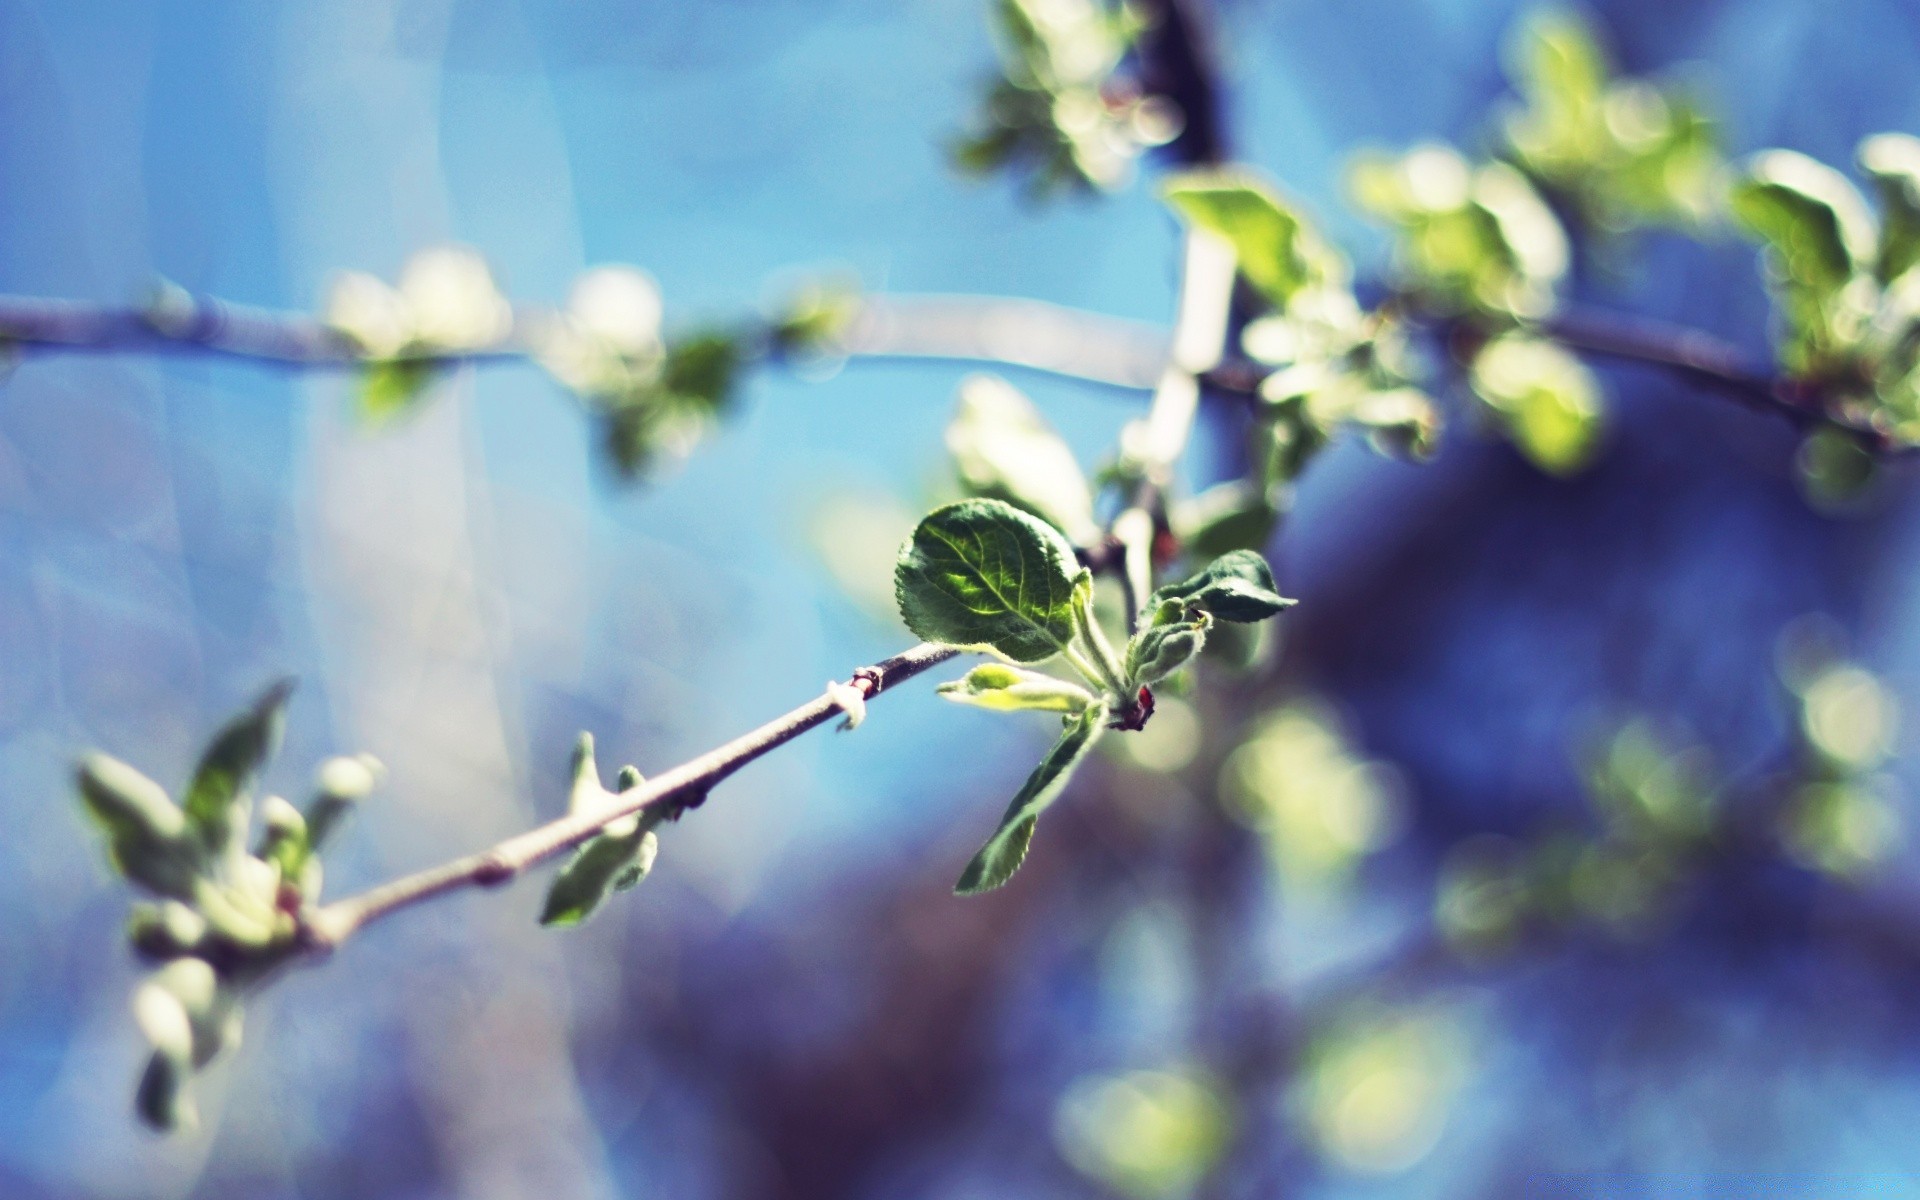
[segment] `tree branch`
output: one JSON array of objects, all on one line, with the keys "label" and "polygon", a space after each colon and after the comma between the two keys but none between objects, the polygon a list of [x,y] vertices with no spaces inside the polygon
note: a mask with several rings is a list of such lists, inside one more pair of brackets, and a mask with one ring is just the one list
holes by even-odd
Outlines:
[{"label": "tree branch", "polygon": [[1832,421],[1820,409],[1817,396],[1805,385],[1752,370],[1739,348],[1705,332],[1643,317],[1586,309],[1571,309],[1542,321],[1539,332],[1567,348],[1593,355],[1664,368],[1757,411],[1774,413],[1803,428]]},{"label": "tree branch", "polygon": [[[374,920],[432,898],[468,887],[494,887],[514,879],[528,867],[585,842],[613,821],[642,811],[657,810],[672,818],[703,803],[710,789],[749,763],[834,717],[843,707],[830,691],[740,737],[615,796],[613,803],[587,812],[573,813],[506,840],[486,850],[388,882],[356,896],[332,902],[304,915],[306,942],[314,950],[331,949]],[[853,673],[848,684],[868,699],[959,655],[961,649],[925,643]]]},{"label": "tree branch", "polygon": [[[1029,300],[957,295],[863,297],[844,335],[843,353],[854,359],[951,360],[989,362],[1129,389],[1151,389],[1166,358],[1166,331],[1152,325]],[[170,289],[159,302],[148,306],[118,306],[21,296],[0,296],[0,340],[27,354],[127,355],[211,354],[289,370],[350,369],[367,365],[368,359],[353,342],[310,314],[238,305],[215,298]],[[534,332],[550,315],[536,307],[517,311],[512,330],[498,342],[470,351],[430,356],[432,361],[451,364],[521,362],[535,357]]]}]

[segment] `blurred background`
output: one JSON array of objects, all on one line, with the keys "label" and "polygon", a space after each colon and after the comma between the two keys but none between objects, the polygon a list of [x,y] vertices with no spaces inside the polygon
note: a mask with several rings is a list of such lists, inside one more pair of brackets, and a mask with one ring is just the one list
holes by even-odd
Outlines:
[{"label": "blurred background", "polygon": [[[72,757],[97,745],[177,787],[215,725],[280,673],[302,679],[271,786],[298,795],[324,755],[369,750],[391,775],[328,860],[333,895],[475,848],[562,811],[571,738],[592,729],[606,763],[660,770],[782,711],[908,640],[884,610],[890,550],[951,481],[940,443],[962,367],[855,363],[826,378],[756,372],[739,413],[674,473],[634,489],[604,471],[578,406],[532,366],[461,371],[413,418],[372,434],[351,419],[349,380],[204,359],[46,358],[21,364],[0,397],[0,1195],[26,1197],[1920,1196],[1920,860],[1902,834],[1915,784],[1897,711],[1920,690],[1920,527],[1899,477],[1848,514],[1816,512],[1791,484],[1792,430],[1641,369],[1605,372],[1614,420],[1591,470],[1554,481],[1461,422],[1423,468],[1344,444],[1312,467],[1272,556],[1295,609],[1266,665],[1177,703],[1079,778],[1011,887],[965,902],[948,889],[1048,736],[1047,725],[952,709],[921,682],[888,696],[856,734],[810,736],[747,770],[664,838],[656,875],[578,931],[538,929],[539,885],[458,896],[398,917],[275,987],[251,1012],[246,1045],[201,1084],[202,1130],[162,1141],[130,1115],[142,1044],[125,1007],[137,970],[119,934],[127,900],[71,796]],[[345,0],[327,5],[6,0],[0,7],[0,291],[121,302],[157,275],[237,302],[312,311],[335,270],[393,273],[423,245],[473,244],[515,299],[556,304],[584,266],[633,262],[659,279],[672,327],[753,308],[795,267],[851,270],[871,290],[1006,293],[1164,324],[1172,313],[1176,228],[1147,187],[1036,208],[1005,183],[959,181],[946,158],[995,61],[978,1]],[[1358,146],[1482,140],[1515,3],[1229,0],[1216,11],[1230,130],[1242,157],[1281,177],[1369,272],[1385,244],[1341,199],[1341,167]],[[1591,9],[1629,72],[1696,64],[1736,152],[1781,145],[1843,164],[1866,133],[1920,127],[1920,12],[1895,0],[1616,0]],[[1657,237],[1589,298],[1710,328],[1766,361],[1767,308],[1746,243]],[[1143,395],[1017,377],[1091,465]],[[1233,441],[1209,422],[1188,465],[1197,485],[1220,474]]]}]

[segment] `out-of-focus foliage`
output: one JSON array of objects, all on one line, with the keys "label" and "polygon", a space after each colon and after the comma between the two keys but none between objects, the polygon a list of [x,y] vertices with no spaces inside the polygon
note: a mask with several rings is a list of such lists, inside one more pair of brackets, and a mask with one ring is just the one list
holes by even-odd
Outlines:
[{"label": "out-of-focus foliage", "polygon": [[1556,292],[1569,268],[1569,240],[1557,217],[1524,175],[1505,162],[1472,164],[1450,147],[1429,143],[1396,158],[1371,152],[1357,157],[1349,172],[1350,187],[1357,204],[1396,231],[1395,264],[1403,287],[1417,296],[1422,304],[1446,312],[1464,312],[1508,321],[1544,317],[1556,305]]},{"label": "out-of-focus foliage", "polygon": [[1302,701],[1284,705],[1255,722],[1248,733],[1226,757],[1219,774],[1219,791],[1234,818],[1259,834],[1283,882],[1311,889],[1338,885],[1347,878],[1365,856],[1386,846],[1400,829],[1402,799],[1394,775],[1381,764],[1367,761],[1356,754],[1332,714],[1314,703]]},{"label": "out-of-focus foliage", "polygon": [[1039,197],[1064,189],[1112,190],[1128,182],[1140,151],[1176,137],[1182,124],[1179,112],[1164,98],[1145,94],[1120,72],[1130,47],[1141,30],[1140,18],[1126,3],[1110,4],[1105,0],[996,0],[993,7],[1003,72],[991,86],[971,133],[955,144],[955,159],[963,169],[979,175],[1008,169],[1025,175],[1031,192]]},{"label": "out-of-focus foliage", "polygon": [[1597,381],[1577,357],[1552,342],[1517,331],[1493,338],[1473,358],[1469,374],[1472,391],[1486,404],[1513,443],[1534,463],[1551,474],[1564,475],[1578,471],[1592,456],[1603,416]]},{"label": "out-of-focus foliage", "polygon": [[1099,535],[1091,486],[1070,449],[1022,393],[997,376],[975,375],[961,382],[957,414],[946,430],[946,443],[963,489],[970,495],[1007,501],[1050,523],[1075,544],[1091,544]]},{"label": "out-of-focus foliage", "polygon": [[513,328],[513,311],[497,287],[484,258],[467,246],[442,246],[420,251],[406,263],[396,287],[364,272],[344,272],[333,281],[326,304],[326,324],[355,346],[368,362],[360,391],[360,412],[369,421],[382,423],[415,407],[447,357],[495,348]]},{"label": "out-of-focus foliage", "polygon": [[1462,1072],[1464,1051],[1459,1030],[1440,1012],[1396,1012],[1362,1009],[1346,1016],[1311,1044],[1293,1096],[1319,1148],[1328,1159],[1357,1172],[1380,1173],[1402,1170],[1428,1153],[1439,1138]]},{"label": "out-of-focus foliage", "polygon": [[1794,151],[1770,150],[1746,162],[1731,191],[1730,208],[1740,226],[1763,245],[1767,282],[1777,307],[1779,364],[1827,415],[1845,423],[1855,444],[1851,451],[1829,430],[1815,429],[1802,457],[1803,476],[1815,500],[1841,502],[1871,482],[1874,472],[1859,443],[1864,438],[1900,447],[1920,446],[1920,273],[1915,270],[1920,188],[1920,139],[1888,132],[1866,139],[1859,148],[1860,167],[1873,180],[1881,204],[1878,218],[1855,186],[1840,172]]},{"label": "out-of-focus foliage", "polygon": [[1247,476],[1217,486],[1174,511],[1173,523],[1184,544],[1199,558],[1266,545],[1290,501],[1291,486],[1307,463],[1343,426],[1362,430],[1380,447],[1417,457],[1432,449],[1438,421],[1430,398],[1415,385],[1401,327],[1390,312],[1365,312],[1353,295],[1350,264],[1271,183],[1249,171],[1195,171],[1175,177],[1166,186],[1166,200],[1185,221],[1229,241],[1242,273],[1259,289],[1272,311],[1247,325],[1241,343],[1248,357],[1270,370],[1261,383],[1256,418],[1249,431]]},{"label": "out-of-focus foliage", "polygon": [[1214,1083],[1202,1073],[1191,1069],[1133,1071],[1116,1075],[1091,1075],[1075,1081],[1062,1096],[1055,1115],[1055,1137],[1064,1158],[1084,1174],[1132,1200],[1171,1200],[1190,1195],[1219,1159],[1231,1131],[1232,1113]]},{"label": "out-of-focus foliage", "polygon": [[301,949],[299,915],[318,900],[322,879],[319,852],[350,810],[376,786],[380,765],[367,757],[333,759],[320,768],[315,797],[303,812],[276,795],[260,802],[260,835],[249,850],[256,780],[277,747],[291,684],[276,685],[215,735],[178,805],[162,788],[128,765],[98,753],[83,759],[78,774],[79,797],[106,837],[110,861],[127,880],[156,898],[133,906],[126,935],[135,953],[158,967],[133,995],[134,1016],[154,1050],[137,1089],[137,1108],[144,1120],[161,1130],[194,1125],[197,1109],[185,1090],[192,1076],[240,1039],[244,999]]},{"label": "out-of-focus foliage", "polygon": [[1596,33],[1588,22],[1570,10],[1546,9],[1523,18],[1508,46],[1508,70],[1522,101],[1505,114],[1500,126],[1511,162],[1597,233],[1618,233],[1649,224],[1696,228],[1715,218],[1722,167],[1718,128],[1687,88],[1639,79],[1615,80]]},{"label": "out-of-focus foliage", "polygon": [[1642,720],[1623,726],[1588,768],[1587,785],[1595,820],[1590,830],[1560,829],[1524,841],[1488,836],[1463,842],[1449,855],[1436,899],[1435,924],[1456,949],[1474,955],[1512,949],[1528,938],[1590,926],[1620,938],[1643,939],[1657,932],[1705,870],[1729,856],[1781,857],[1845,882],[1883,862],[1902,840],[1892,781],[1878,771],[1890,751],[1898,717],[1895,702],[1885,686],[1861,668],[1800,644],[1800,631],[1790,630],[1783,642],[1784,672],[1796,710],[1799,752],[1784,772],[1731,780],[1717,775],[1703,747],[1680,747]]}]

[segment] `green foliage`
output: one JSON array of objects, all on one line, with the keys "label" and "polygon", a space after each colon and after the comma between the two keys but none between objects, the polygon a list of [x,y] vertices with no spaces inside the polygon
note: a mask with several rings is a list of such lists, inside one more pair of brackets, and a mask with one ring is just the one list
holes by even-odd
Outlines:
[{"label": "green foliage", "polygon": [[1418,457],[1430,450],[1438,423],[1431,399],[1413,386],[1400,322],[1388,311],[1364,312],[1352,293],[1348,261],[1320,237],[1301,212],[1271,184],[1253,172],[1238,169],[1192,172],[1173,177],[1165,189],[1168,202],[1190,223],[1220,235],[1233,245],[1240,271],[1263,292],[1273,311],[1247,325],[1241,345],[1250,358],[1273,369],[1261,383],[1256,418],[1249,430],[1249,476],[1217,487],[1174,514],[1175,526],[1190,551],[1203,556],[1261,547],[1268,541],[1288,503],[1290,482],[1342,426],[1366,431],[1380,447]]},{"label": "green foliage", "polygon": [[1061,189],[1113,190],[1129,180],[1134,160],[1144,148],[1168,141],[1179,132],[1180,119],[1164,99],[1144,95],[1116,74],[1141,25],[1127,5],[1110,6],[1102,0],[998,0],[992,6],[1003,72],[991,87],[971,133],[955,145],[954,156],[960,168],[979,175],[1005,169],[1027,172],[1032,192],[1042,196]]},{"label": "green foliage", "polygon": [[[645,811],[610,822],[603,831],[582,843],[550,884],[540,920],[544,926],[576,926],[598,911],[613,894],[635,887],[650,872],[659,848],[655,828],[662,818],[659,812]],[[613,802],[618,794],[639,786],[643,777],[631,766],[621,772],[616,793],[608,793],[599,782],[591,734],[582,733],[575,748],[569,812],[589,812]]]},{"label": "green foliage", "polygon": [[1344,883],[1365,856],[1384,847],[1401,826],[1400,802],[1390,774],[1382,765],[1361,758],[1334,715],[1313,701],[1295,699],[1253,721],[1221,764],[1217,782],[1229,816],[1259,835],[1285,886],[1313,891]]},{"label": "green foliage", "polygon": [[1507,114],[1501,126],[1508,154],[1517,167],[1579,214],[1587,228],[1616,233],[1646,224],[1695,228],[1712,219],[1722,162],[1717,127],[1684,88],[1638,80],[1614,81],[1594,30],[1573,11],[1548,9],[1534,12],[1522,21],[1509,45],[1509,72],[1524,103]]},{"label": "green foliage", "polygon": [[511,307],[500,293],[483,258],[469,247],[431,247],[413,256],[404,267],[397,288],[363,272],[346,272],[333,282],[326,306],[325,323],[367,361],[357,394],[360,415],[371,423],[383,423],[416,407],[449,358],[497,347],[511,333],[515,319]]},{"label": "green foliage", "polygon": [[1870,493],[1881,474],[1879,464],[1857,435],[1828,425],[1812,430],[1802,441],[1795,459],[1796,477],[1803,494],[1815,508],[1832,513],[1842,513],[1851,509]]},{"label": "green foliage", "polygon": [[1566,233],[1548,205],[1518,169],[1500,162],[1471,165],[1451,147],[1425,144],[1398,158],[1369,154],[1357,158],[1349,173],[1355,202],[1396,231],[1395,264],[1401,287],[1438,312],[1476,314],[1508,321],[1544,317],[1556,304],[1556,290],[1569,269],[1570,251]]},{"label": "green foliage", "polygon": [[322,768],[319,793],[304,814],[276,795],[261,802],[262,831],[256,850],[247,852],[253,788],[277,745],[290,683],[277,683],[218,732],[205,751],[180,804],[137,770],[99,753],[83,757],[76,775],[81,802],[106,835],[109,861],[129,881],[159,899],[134,905],[127,927],[128,943],[141,957],[161,964],[135,993],[134,1016],[154,1049],[137,1091],[137,1108],[149,1123],[164,1129],[192,1123],[195,1109],[183,1090],[194,1074],[239,1038],[243,999],[300,949],[304,915],[318,899],[321,877],[318,850],[346,813],[375,783],[379,765],[369,758],[334,759]]},{"label": "green foliage", "polygon": [[1885,285],[1905,274],[1920,258],[1920,139],[1904,133],[1886,133],[1867,138],[1859,147],[1858,162],[1875,185],[1879,199],[1883,226],[1881,242],[1875,262],[1877,278]]},{"label": "green foliage", "polygon": [[976,894],[1004,886],[1025,859],[1041,812],[1054,801],[1099,737],[1109,714],[1104,703],[1097,703],[1070,717],[1065,731],[1014,796],[997,829],[963,871],[954,891],[962,895]]},{"label": "green foliage", "polygon": [[1213,170],[1186,173],[1173,177],[1163,189],[1167,201],[1187,222],[1222,236],[1233,246],[1241,272],[1262,292],[1276,309],[1284,310],[1306,289],[1346,284],[1346,261],[1324,244],[1268,182],[1256,174],[1242,170]]},{"label": "green foliage", "polygon": [[657,372],[623,390],[598,393],[588,398],[606,419],[606,446],[618,470],[629,479],[644,476],[664,458],[684,458],[731,404],[734,388],[744,360],[743,347],[733,334],[707,330],[670,345],[659,360]]},{"label": "green foliage", "polygon": [[790,356],[834,357],[840,353],[843,341],[861,310],[862,302],[857,280],[829,278],[810,282],[785,299],[773,317],[770,331],[775,350]]},{"label": "green foliage", "polygon": [[1571,353],[1546,340],[1521,333],[1509,333],[1488,341],[1472,360],[1469,377],[1473,390],[1500,422],[1508,437],[1536,466],[1554,475],[1570,475],[1586,465],[1596,448],[1602,420],[1599,386],[1586,366]]},{"label": "green foliage", "polygon": [[357,413],[369,426],[378,427],[415,409],[422,401],[432,383],[436,381],[445,368],[433,359],[415,358],[379,360],[369,363],[362,374],[357,391]]},{"label": "green foliage", "polygon": [[962,646],[987,646],[1018,662],[1037,662],[1066,651],[1074,636],[1072,546],[1051,526],[1000,500],[966,500],[939,508],[925,518],[902,549],[895,568],[896,595],[904,622],[922,640]]},{"label": "green foliage", "polygon": [[962,382],[958,410],[946,433],[946,442],[963,488],[972,496],[1003,500],[1048,522],[1074,543],[1091,543],[1100,533],[1094,518],[1092,489],[1071,450],[1022,393],[997,376],[975,375]]},{"label": "green foliage", "polygon": [[1912,269],[1920,252],[1920,208],[1915,205],[1916,180],[1920,180],[1920,141],[1897,133],[1867,138],[1858,152],[1862,168],[1874,182],[1882,207],[1878,221],[1855,186],[1836,170],[1789,150],[1766,151],[1750,160],[1731,189],[1729,207],[1742,228],[1763,245],[1767,282],[1777,307],[1779,365],[1837,430],[1815,430],[1799,457],[1803,484],[1815,503],[1838,507],[1858,496],[1875,475],[1867,452],[1893,446],[1920,445],[1920,273]]},{"label": "green foliage", "polygon": [[249,814],[251,789],[263,765],[278,749],[284,723],[284,709],[294,687],[292,680],[281,680],[270,687],[251,708],[228,723],[216,735],[200,761],[184,795],[183,806],[187,822],[196,831],[211,855],[225,854],[245,832]]},{"label": "green foliage", "polygon": [[1824,377],[1846,372],[1873,305],[1876,290],[1866,273],[1874,259],[1877,236],[1873,217],[1855,187],[1836,171],[1794,151],[1775,150],[1757,155],[1749,162],[1731,190],[1728,203],[1735,220],[1766,246],[1770,285],[1781,308],[1784,324],[1781,363],[1798,377]]},{"label": "green foliage", "polygon": [[938,685],[937,694],[955,702],[996,711],[1032,711],[1055,712],[1073,716],[1096,704],[1095,696],[1081,686],[1040,673],[1006,664],[994,662],[975,666],[962,679]]},{"label": "green foliage", "polygon": [[1233,1113],[1217,1082],[1197,1069],[1147,1070],[1082,1077],[1069,1087],[1056,1110],[1055,1137],[1064,1157],[1078,1170],[1121,1195],[1137,1200],[1169,1200],[1192,1195],[1226,1151],[1234,1124]]},{"label": "green foliage", "polygon": [[1884,862],[1900,845],[1904,832],[1894,785],[1881,771],[1892,751],[1899,724],[1898,702],[1884,684],[1859,666],[1834,658],[1813,663],[1788,681],[1798,702],[1799,729],[1808,754],[1802,779],[1792,789],[1777,826],[1789,855],[1812,869],[1843,879],[1864,875]]},{"label": "green foliage", "polygon": [[1189,610],[1197,609],[1221,620],[1242,623],[1261,621],[1278,614],[1297,602],[1278,594],[1271,569],[1263,557],[1251,551],[1240,550],[1221,556],[1184,581],[1159,588],[1150,597],[1148,608],[1158,614],[1173,602],[1183,605]]},{"label": "green foliage", "polygon": [[1213,624],[1212,614],[1202,608],[1177,599],[1164,602],[1153,611],[1153,619],[1136,634],[1127,647],[1124,667],[1126,679],[1134,686],[1149,685],[1157,682],[1183,667],[1203,649]]}]

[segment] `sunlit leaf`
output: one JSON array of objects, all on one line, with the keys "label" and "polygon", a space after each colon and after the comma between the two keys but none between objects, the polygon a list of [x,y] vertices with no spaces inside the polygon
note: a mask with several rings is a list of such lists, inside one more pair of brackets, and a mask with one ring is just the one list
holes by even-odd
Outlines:
[{"label": "sunlit leaf", "polygon": [[961,679],[942,684],[936,690],[939,695],[951,701],[996,711],[1039,711],[1078,714],[1096,701],[1094,695],[1079,685],[1066,680],[1002,663],[988,662],[974,667]]},{"label": "sunlit leaf", "polygon": [[946,431],[946,443],[964,487],[975,496],[1004,500],[1051,523],[1073,541],[1090,544],[1099,532],[1093,516],[1093,493],[1072,451],[1022,393],[996,376],[973,375],[961,384],[958,412]]},{"label": "sunlit leaf", "polygon": [[104,754],[91,754],[81,761],[76,779],[83,804],[108,835],[108,851],[115,866],[123,875],[160,895],[190,900],[205,862],[204,846],[190,830],[186,816],[161,787],[133,768]]},{"label": "sunlit leaf", "polygon": [[1821,294],[1831,294],[1846,286],[1858,271],[1874,261],[1877,237],[1874,220],[1862,197],[1849,181],[1833,169],[1795,151],[1775,150],[1755,155],[1729,195],[1729,206],[1736,219],[1770,248],[1776,268],[1791,284]]},{"label": "sunlit leaf", "polygon": [[896,596],[904,622],[922,640],[955,645],[988,645],[1018,662],[1036,662],[1065,650],[1074,634],[1072,606],[1074,551],[1055,528],[1000,500],[967,500],[941,507],[923,519],[901,551],[895,567]]},{"label": "sunlit leaf", "polygon": [[1341,273],[1343,265],[1309,229],[1269,183],[1250,172],[1217,170],[1182,174],[1172,179],[1163,189],[1167,201],[1190,223],[1220,235],[1233,245],[1240,271],[1278,307],[1285,308],[1303,288],[1326,282],[1329,276]]},{"label": "sunlit leaf", "polygon": [[1905,133],[1884,133],[1864,140],[1857,155],[1862,169],[1872,178],[1880,199],[1882,227],[1875,272],[1883,283],[1896,279],[1920,260],[1920,139]]},{"label": "sunlit leaf", "polygon": [[1522,334],[1511,334],[1489,341],[1474,358],[1470,373],[1472,388],[1498,415],[1512,442],[1536,465],[1554,475],[1569,475],[1586,465],[1598,443],[1602,414],[1597,384],[1588,368],[1576,357],[1550,342]]}]

